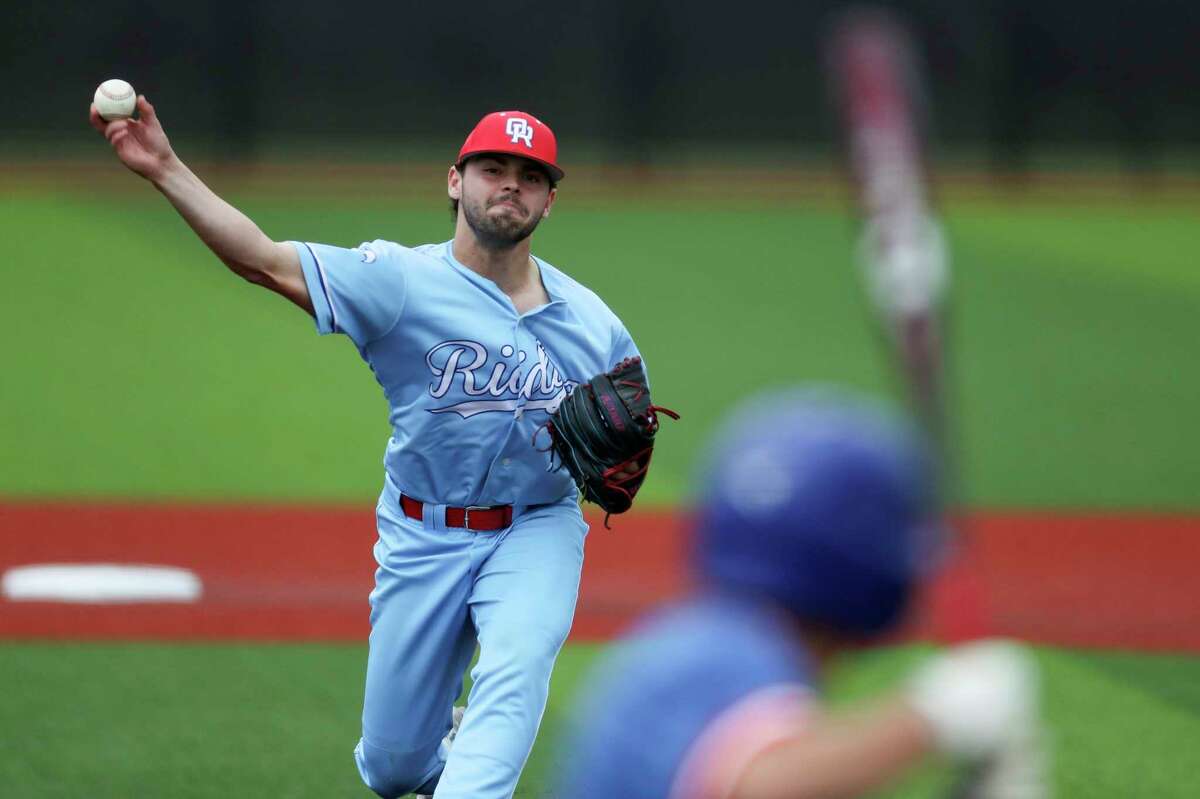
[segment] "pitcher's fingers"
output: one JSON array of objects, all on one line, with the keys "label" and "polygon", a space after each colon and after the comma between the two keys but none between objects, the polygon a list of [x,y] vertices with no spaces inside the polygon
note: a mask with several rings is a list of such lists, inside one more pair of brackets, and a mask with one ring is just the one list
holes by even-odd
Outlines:
[{"label": "pitcher's fingers", "polygon": [[91,103],[89,111],[89,122],[96,130],[103,134],[104,134],[109,123],[101,118],[95,104]]},{"label": "pitcher's fingers", "polygon": [[114,141],[114,137],[119,133],[127,132],[128,120],[120,119],[109,123],[103,132],[110,143]]},{"label": "pitcher's fingers", "polygon": [[144,95],[138,95],[137,102],[137,109],[139,114],[139,118],[148,121],[152,124],[157,124],[157,118],[154,108]]}]

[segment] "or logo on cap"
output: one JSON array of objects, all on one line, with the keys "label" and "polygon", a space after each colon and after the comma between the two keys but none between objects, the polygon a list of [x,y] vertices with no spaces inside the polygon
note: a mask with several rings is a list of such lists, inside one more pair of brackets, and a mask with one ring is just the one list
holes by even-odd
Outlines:
[{"label": "or logo on cap", "polygon": [[507,118],[505,131],[514,145],[522,140],[527,148],[533,148],[532,139],[534,131],[532,127],[526,119],[518,117]]}]

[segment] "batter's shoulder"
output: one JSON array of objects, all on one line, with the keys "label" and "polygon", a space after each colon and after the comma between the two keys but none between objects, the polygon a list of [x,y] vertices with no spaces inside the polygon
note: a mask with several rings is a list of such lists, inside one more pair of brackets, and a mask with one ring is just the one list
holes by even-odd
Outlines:
[{"label": "batter's shoulder", "polygon": [[648,685],[659,683],[657,690],[674,690],[682,675],[684,683],[710,685],[717,696],[731,690],[735,696],[758,685],[782,682],[803,682],[807,680],[806,656],[798,644],[788,636],[779,619],[751,605],[726,599],[705,597],[668,607],[642,621],[635,629],[625,645],[625,654],[632,671],[640,672],[640,679]]},{"label": "batter's shoulder", "polygon": [[[784,630],[756,610],[703,599],[664,609],[639,623],[633,632],[606,653],[582,690],[574,714],[573,746],[569,751],[562,795],[582,797],[634,796],[667,796],[694,745],[718,719],[747,699],[770,689],[805,693],[810,682],[803,664],[803,653],[787,643]],[[614,783],[629,773],[639,774],[639,790],[616,792]]]}]

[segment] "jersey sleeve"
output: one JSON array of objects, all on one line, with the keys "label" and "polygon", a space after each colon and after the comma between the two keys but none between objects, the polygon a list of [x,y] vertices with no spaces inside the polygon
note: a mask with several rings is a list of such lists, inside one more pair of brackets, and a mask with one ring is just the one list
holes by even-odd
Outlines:
[{"label": "jersey sleeve", "polygon": [[400,319],[407,293],[407,280],[402,248],[382,242],[365,243],[354,249],[349,249],[316,243],[291,242],[298,252],[309,294],[313,304],[316,327],[321,334],[344,333],[361,347],[388,332]]},{"label": "jersey sleeve", "polygon": [[[628,357],[641,357],[640,352],[631,337],[626,328],[618,323],[614,330],[614,337],[613,348],[609,360],[609,370]],[[650,386],[649,370],[644,358],[642,365],[647,387]]]},{"label": "jersey sleeve", "polygon": [[624,359],[636,356],[640,357],[639,351],[625,327],[618,323],[614,330],[612,349],[609,360],[609,369],[613,368]]}]

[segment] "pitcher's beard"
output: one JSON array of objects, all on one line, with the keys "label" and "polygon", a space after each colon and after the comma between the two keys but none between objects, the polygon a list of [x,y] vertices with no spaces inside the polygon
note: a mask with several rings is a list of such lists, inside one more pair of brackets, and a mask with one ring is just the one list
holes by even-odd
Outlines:
[{"label": "pitcher's beard", "polygon": [[532,214],[530,219],[524,223],[512,216],[507,215],[496,218],[491,217],[477,203],[462,201],[461,208],[467,223],[479,241],[485,248],[494,250],[509,249],[530,236],[541,221],[541,214]]}]

